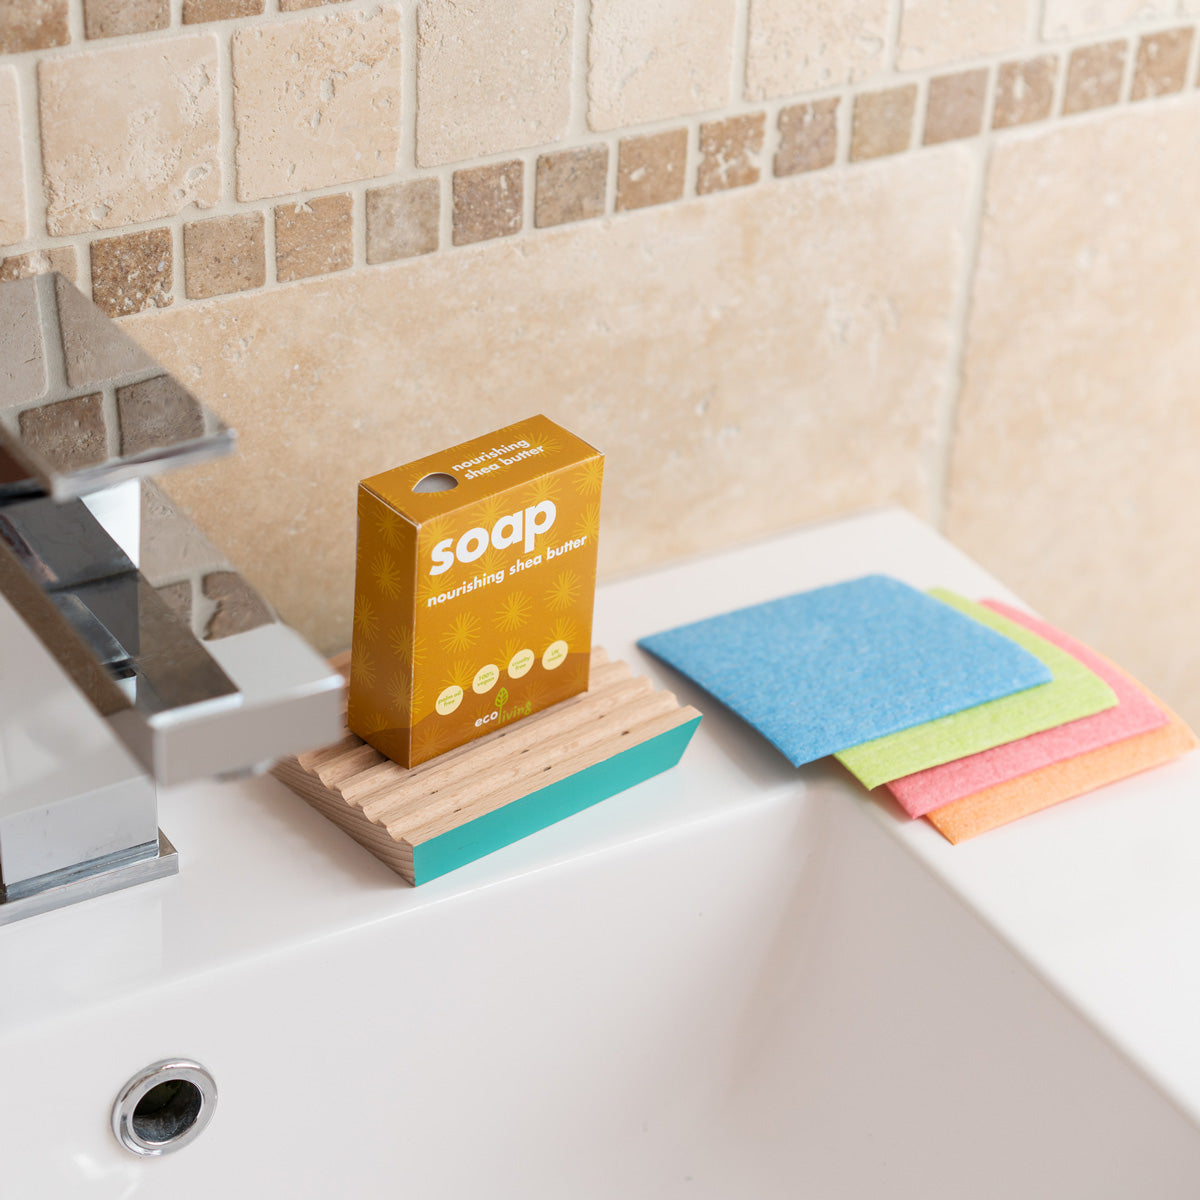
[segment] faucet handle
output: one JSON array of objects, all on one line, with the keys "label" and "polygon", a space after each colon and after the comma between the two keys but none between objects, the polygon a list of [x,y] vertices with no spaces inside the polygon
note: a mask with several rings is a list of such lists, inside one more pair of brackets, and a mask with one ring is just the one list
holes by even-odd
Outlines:
[{"label": "faucet handle", "polygon": [[58,501],[72,499],[132,478],[139,478],[230,453],[235,447],[235,433],[62,275],[48,274],[0,283],[0,456],[0,499],[38,487]]}]

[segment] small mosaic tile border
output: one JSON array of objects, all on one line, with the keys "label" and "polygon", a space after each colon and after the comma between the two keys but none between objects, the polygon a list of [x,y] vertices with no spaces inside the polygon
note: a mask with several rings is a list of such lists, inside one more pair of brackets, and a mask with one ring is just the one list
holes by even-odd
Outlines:
[{"label": "small mosaic tile border", "polygon": [[[656,123],[643,129],[579,135],[562,144],[423,173],[413,164],[388,176],[257,203],[226,201],[214,216],[195,212],[118,231],[29,240],[9,254],[0,246],[0,280],[56,269],[87,289],[100,307],[115,317],[398,261],[842,166],[846,167],[950,142],[975,140],[1119,105],[1179,94],[1197,86],[1197,24],[1175,21],[1167,26],[1069,45],[1041,46],[1021,55],[872,79],[859,86],[735,107],[738,111]],[[84,0],[84,34],[89,39],[164,31],[172,26],[170,0]],[[263,14],[265,0],[184,0],[175,23],[230,22]],[[72,40],[66,23],[48,19],[66,10],[52,0],[30,0],[49,15],[22,44],[9,38],[7,49],[21,52],[65,45]],[[281,14],[333,3],[339,0],[276,0]],[[227,39],[236,26],[220,25]]]}]

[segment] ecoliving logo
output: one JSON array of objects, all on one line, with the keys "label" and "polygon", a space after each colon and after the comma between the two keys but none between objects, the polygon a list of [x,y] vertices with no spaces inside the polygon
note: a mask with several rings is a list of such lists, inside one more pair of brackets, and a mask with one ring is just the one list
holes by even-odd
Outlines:
[{"label": "ecoliving logo", "polygon": [[499,723],[504,724],[522,717],[530,715],[532,708],[532,703],[529,699],[523,704],[507,711],[503,709],[509,698],[508,691],[502,687],[495,698],[495,708],[499,716]]},{"label": "ecoliving logo", "polygon": [[493,711],[476,719],[474,724],[477,729],[493,722],[504,724],[531,714],[532,709],[532,701],[528,700],[522,705],[505,711],[505,706],[509,699],[509,694],[506,688],[501,687],[495,698]]}]

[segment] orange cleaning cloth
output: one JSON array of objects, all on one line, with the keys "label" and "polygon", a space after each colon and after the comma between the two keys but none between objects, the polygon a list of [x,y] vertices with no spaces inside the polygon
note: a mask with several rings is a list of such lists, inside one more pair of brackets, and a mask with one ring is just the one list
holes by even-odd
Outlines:
[{"label": "orange cleaning cloth", "polygon": [[1175,759],[1196,747],[1197,737],[1183,721],[1158,700],[1154,700],[1170,718],[1167,725],[1061,761],[962,798],[927,814],[926,818],[951,842],[955,844],[1020,818]]}]

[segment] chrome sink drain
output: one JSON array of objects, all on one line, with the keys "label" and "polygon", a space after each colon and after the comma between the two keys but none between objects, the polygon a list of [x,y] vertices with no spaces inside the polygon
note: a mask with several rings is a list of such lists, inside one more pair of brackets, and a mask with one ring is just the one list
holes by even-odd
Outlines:
[{"label": "chrome sink drain", "polygon": [[212,1075],[198,1062],[182,1059],[170,1059],[151,1064],[128,1081],[121,1090],[114,1104],[112,1115],[112,1130],[124,1148],[138,1156],[158,1156],[178,1150],[195,1140],[211,1120],[217,1099],[217,1088]]}]

